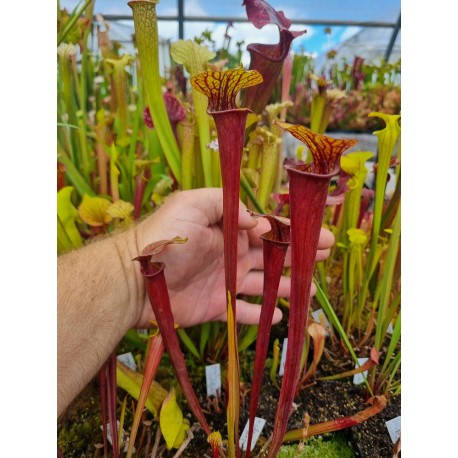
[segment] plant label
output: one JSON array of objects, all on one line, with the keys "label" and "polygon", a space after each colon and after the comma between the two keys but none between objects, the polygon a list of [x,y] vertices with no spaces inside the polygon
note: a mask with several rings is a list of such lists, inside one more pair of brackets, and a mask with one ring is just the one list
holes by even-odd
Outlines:
[{"label": "plant label", "polygon": [[[112,445],[112,434],[111,427],[110,423],[107,423],[106,427],[107,431],[107,438],[110,444]],[[128,450],[129,441],[129,437],[128,437],[124,445],[124,452],[127,452]],[[121,444],[123,443],[124,439],[125,432],[126,431],[122,430],[121,435]],[[119,431],[119,425],[120,423],[118,419],[117,422],[117,427]],[[103,432],[103,426],[100,426],[100,428]],[[135,447],[134,450],[135,452]]]},{"label": "plant label", "polygon": [[285,365],[287,348],[288,342],[288,338],[285,338],[283,342],[281,359],[280,364],[279,371],[279,375],[282,376],[284,375],[284,369]]},{"label": "plant label", "polygon": [[399,438],[401,434],[401,416],[398,416],[386,422],[386,426],[388,430],[391,439],[394,444]]},{"label": "plant label", "polygon": [[315,322],[319,324],[323,325],[326,331],[326,336],[330,336],[328,331],[330,328],[330,324],[322,308],[321,308],[317,310],[312,312],[312,316]]},{"label": "plant label", "polygon": [[[392,335],[394,331],[394,328],[392,323],[390,322],[386,330],[386,333]],[[375,323],[377,323],[376,320]]]},{"label": "plant label", "polygon": [[221,375],[220,364],[210,365],[205,368],[206,372],[206,376],[207,396],[215,396],[221,394]]},{"label": "plant label", "polygon": [[[353,383],[356,385],[363,383],[364,383],[364,377],[367,377],[367,371],[363,371],[365,372],[359,373],[354,375],[353,379]],[[369,358],[365,357],[366,358],[358,358],[358,364],[355,365],[355,368],[359,367],[365,363]]]},{"label": "plant label", "polygon": [[135,360],[131,352],[123,354],[117,356],[117,359],[134,371],[137,371],[137,368]]},{"label": "plant label", "polygon": [[[252,452],[258,440],[264,426],[267,420],[257,417],[255,417],[253,428],[253,435],[251,445],[251,450]],[[242,451],[247,449],[249,423],[249,422],[249,420],[246,424],[239,441],[239,445]]]}]

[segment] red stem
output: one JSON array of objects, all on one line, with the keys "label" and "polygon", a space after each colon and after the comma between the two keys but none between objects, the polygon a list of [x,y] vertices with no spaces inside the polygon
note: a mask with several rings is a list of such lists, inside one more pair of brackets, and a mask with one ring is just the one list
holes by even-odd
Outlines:
[{"label": "red stem", "polygon": [[236,283],[237,273],[237,252],[238,230],[239,199],[240,191],[240,171],[244,142],[244,136],[246,121],[249,110],[243,109],[236,109],[219,112],[212,112],[217,131],[222,176],[223,194],[223,220],[224,242],[225,273],[226,289],[231,293],[234,313],[235,314]]},{"label": "red stem", "polygon": [[[238,226],[240,186],[240,171],[244,142],[244,136],[247,116],[250,110],[244,109],[235,109],[218,112],[211,112],[217,129],[223,189],[223,223],[224,245],[225,277],[226,289],[230,294],[234,323],[236,323],[236,298]],[[238,420],[236,417],[234,427],[234,434],[237,457],[240,457],[239,441]],[[228,348],[236,363],[235,371],[239,372],[237,340],[235,335],[235,348]],[[240,395],[234,402],[236,406],[240,404]]]},{"label": "red stem", "polygon": [[113,453],[113,458],[119,458],[118,435],[116,406],[117,402],[117,394],[116,371],[116,354],[114,351],[110,356],[107,363],[107,384],[108,410],[108,414],[111,432]]},{"label": "red stem", "polygon": [[107,363],[106,361],[99,371],[98,376],[99,386],[101,405],[101,412],[103,431],[104,453],[104,457],[106,458],[108,453],[107,432],[107,420],[106,416],[107,408],[107,389],[106,385],[107,381],[107,377],[106,373],[107,367]]},{"label": "red stem", "polygon": [[276,303],[279,284],[283,268],[286,252],[290,242],[277,242],[263,238],[264,273],[263,300],[257,337],[255,359],[250,398],[249,421],[249,427],[246,452],[246,458],[250,458],[254,423],[262,382],[268,348],[268,344],[271,326]]},{"label": "red stem", "polygon": [[[338,431],[361,423],[385,409],[387,401],[384,395],[372,397],[368,402],[370,406],[362,411],[350,416],[345,417],[309,426],[307,433],[307,437],[309,437],[326,433]],[[295,440],[300,440],[302,437],[303,429],[297,429],[295,430],[288,431],[284,438],[284,442]]]},{"label": "red stem", "polygon": [[[149,392],[150,387],[153,381],[164,352],[164,346],[163,339],[160,333],[159,333],[152,337],[146,358],[145,365],[144,375],[135,413],[134,416],[134,420],[129,441],[129,445],[128,456],[132,456],[131,455],[142,416],[143,409],[145,405]],[[137,449],[137,456],[139,452]]]},{"label": "red stem", "polygon": [[144,277],[148,296],[154,312],[161,334],[163,338],[165,347],[171,359],[178,380],[191,409],[207,434],[212,433],[207,423],[199,403],[188,376],[185,360],[179,344],[174,325],[174,319],[164,274],[164,264],[157,262],[150,262],[151,256],[141,256],[137,259],[141,264],[141,271]]},{"label": "red stem", "polygon": [[303,171],[297,166],[285,166],[289,176],[290,196],[291,238],[291,289],[288,337],[288,350],[286,355],[285,370],[277,409],[274,432],[268,458],[276,457],[282,443],[286,430],[298,382],[299,376],[301,353],[305,336],[307,315],[310,299],[310,292],[316,254],[330,179],[339,171],[326,175],[320,175]]}]

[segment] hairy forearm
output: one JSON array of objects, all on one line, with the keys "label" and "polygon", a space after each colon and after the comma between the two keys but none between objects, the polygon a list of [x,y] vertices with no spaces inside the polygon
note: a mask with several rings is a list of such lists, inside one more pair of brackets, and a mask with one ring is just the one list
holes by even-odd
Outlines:
[{"label": "hairy forearm", "polygon": [[139,253],[134,230],[94,242],[79,250],[58,257],[58,415],[60,415],[73,399],[99,370],[128,329],[134,326],[138,317],[138,304],[144,303],[144,287],[137,263],[131,261]]}]

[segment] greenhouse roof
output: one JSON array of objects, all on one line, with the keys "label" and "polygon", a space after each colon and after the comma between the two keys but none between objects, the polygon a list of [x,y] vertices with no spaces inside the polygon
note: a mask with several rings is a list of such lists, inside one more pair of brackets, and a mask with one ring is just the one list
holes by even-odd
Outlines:
[{"label": "greenhouse roof", "polygon": [[[394,0],[344,0],[309,0],[305,1],[289,0],[272,0],[267,2],[276,9],[284,11],[285,15],[294,22],[310,21],[328,24],[338,21],[345,21],[353,23],[362,23],[366,22],[390,24],[395,24],[400,13],[400,0]],[[182,3],[185,20],[198,17],[211,20],[215,18],[227,18],[246,19],[245,8],[242,4],[244,0],[228,0],[217,2],[210,0],[162,0],[157,5],[158,16],[169,17],[173,16],[178,17],[180,4]],[[126,0],[95,0],[95,13],[106,15],[126,15],[131,17],[131,10]],[[61,7],[71,7],[77,4],[78,0],[61,0]]]},{"label": "greenhouse roof", "polygon": [[[400,47],[400,23],[401,9],[400,0],[344,0],[309,0],[305,1],[289,0],[270,0],[268,3],[277,10],[282,11],[292,23],[291,30],[308,30],[305,34],[295,39],[292,45],[292,52],[304,52],[316,56],[324,55],[331,50],[340,50],[350,37],[358,35],[358,48],[355,53],[369,59],[389,56],[395,46],[395,54],[390,60],[399,59]],[[210,31],[216,46],[222,45],[226,32],[232,39],[232,45],[235,49],[235,42],[243,40],[245,45],[254,42],[275,42],[279,39],[276,27],[269,25],[259,30],[247,21],[246,10],[242,0],[211,1],[207,0],[162,0],[156,5],[159,22],[159,34],[165,40],[175,41],[180,38],[189,39],[199,36],[205,31]],[[126,45],[132,41],[133,28],[132,11],[126,0],[95,0],[94,13],[110,23],[110,38]],[[78,4],[78,0],[60,0],[61,7],[70,11]],[[245,55],[242,59],[244,65],[248,59]]]}]

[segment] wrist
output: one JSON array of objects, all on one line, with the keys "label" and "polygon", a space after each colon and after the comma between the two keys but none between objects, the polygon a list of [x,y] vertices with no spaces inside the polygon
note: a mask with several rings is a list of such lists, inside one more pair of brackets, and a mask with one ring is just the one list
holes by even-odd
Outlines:
[{"label": "wrist", "polygon": [[114,244],[116,248],[118,260],[124,276],[125,286],[125,306],[122,319],[129,330],[135,326],[142,312],[145,302],[146,294],[143,277],[140,271],[140,267],[139,263],[133,260],[141,253],[141,249],[138,245],[138,237],[137,226],[134,229],[118,234],[113,237]]}]

